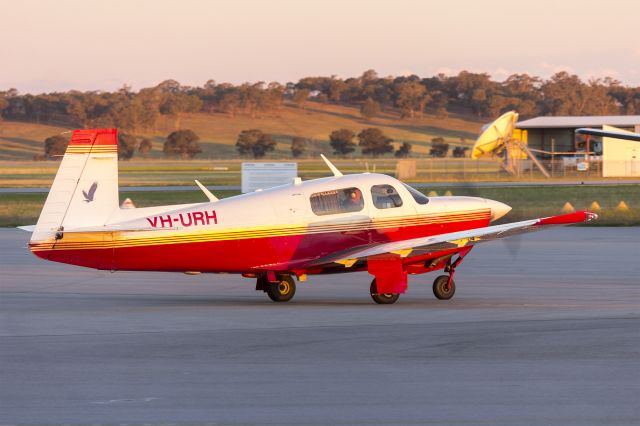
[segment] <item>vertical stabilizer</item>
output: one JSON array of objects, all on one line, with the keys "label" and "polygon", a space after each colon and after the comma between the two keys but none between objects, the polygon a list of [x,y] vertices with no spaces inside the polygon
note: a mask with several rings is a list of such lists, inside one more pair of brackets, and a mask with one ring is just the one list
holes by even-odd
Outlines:
[{"label": "vertical stabilizer", "polygon": [[51,241],[58,231],[84,227],[104,225],[118,207],[117,129],[94,129],[92,130],[78,130],[74,131],[51,188],[31,239],[32,242]]}]

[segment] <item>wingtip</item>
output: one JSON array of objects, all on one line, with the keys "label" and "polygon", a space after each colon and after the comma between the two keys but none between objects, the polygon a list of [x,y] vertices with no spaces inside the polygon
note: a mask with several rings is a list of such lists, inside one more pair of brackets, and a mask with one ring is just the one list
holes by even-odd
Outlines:
[{"label": "wingtip", "polygon": [[587,222],[599,219],[596,213],[584,210],[582,211],[578,211],[571,213],[539,219],[538,225],[563,225],[570,224]]}]

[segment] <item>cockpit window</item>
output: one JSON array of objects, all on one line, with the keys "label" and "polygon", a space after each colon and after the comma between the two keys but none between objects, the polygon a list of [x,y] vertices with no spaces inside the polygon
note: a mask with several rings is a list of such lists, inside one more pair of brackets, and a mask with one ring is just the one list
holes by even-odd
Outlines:
[{"label": "cockpit window", "polygon": [[374,185],[371,189],[371,193],[373,201],[374,206],[379,209],[383,209],[400,207],[403,203],[401,197],[393,186],[389,185]]},{"label": "cockpit window", "polygon": [[317,215],[326,215],[361,211],[364,207],[364,202],[361,191],[356,187],[327,191],[312,194],[310,197],[312,211]]},{"label": "cockpit window", "polygon": [[417,190],[408,185],[403,183],[404,187],[408,190],[414,199],[418,204],[424,205],[428,203],[429,202],[429,198]]}]

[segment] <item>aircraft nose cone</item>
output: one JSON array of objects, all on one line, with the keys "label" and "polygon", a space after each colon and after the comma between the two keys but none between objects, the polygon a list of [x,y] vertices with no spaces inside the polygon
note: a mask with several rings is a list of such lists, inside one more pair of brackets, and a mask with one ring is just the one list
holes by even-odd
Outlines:
[{"label": "aircraft nose cone", "polygon": [[506,204],[493,200],[485,199],[486,203],[490,207],[491,211],[491,221],[494,221],[502,217],[508,213],[512,208]]}]

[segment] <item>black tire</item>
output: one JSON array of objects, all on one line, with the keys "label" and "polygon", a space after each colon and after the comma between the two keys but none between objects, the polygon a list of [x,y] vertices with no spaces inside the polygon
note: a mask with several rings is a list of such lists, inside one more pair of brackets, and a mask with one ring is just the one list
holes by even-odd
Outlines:
[{"label": "black tire", "polygon": [[370,290],[370,294],[373,300],[378,304],[391,304],[395,303],[398,299],[400,295],[398,294],[377,294],[377,288],[376,281],[374,278],[371,283]]},{"label": "black tire", "polygon": [[286,302],[290,300],[294,297],[296,289],[295,281],[290,277],[292,276],[284,275],[277,278],[281,281],[274,283],[268,283],[267,288],[267,293],[270,299],[275,302]]},{"label": "black tire", "polygon": [[449,275],[442,275],[437,277],[434,281],[433,286],[433,292],[436,298],[440,300],[449,300],[454,296],[456,287],[455,286],[455,281],[452,279],[449,288],[447,288],[447,283],[449,279]]}]

